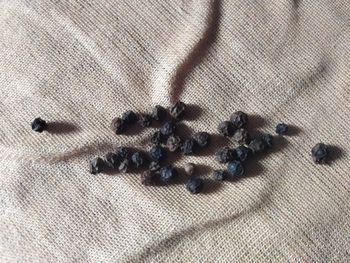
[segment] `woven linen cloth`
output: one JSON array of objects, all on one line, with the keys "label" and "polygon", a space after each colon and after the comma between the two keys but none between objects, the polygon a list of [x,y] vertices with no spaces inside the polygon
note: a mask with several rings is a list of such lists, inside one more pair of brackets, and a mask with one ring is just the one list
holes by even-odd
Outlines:
[{"label": "woven linen cloth", "polygon": [[[179,1],[165,0],[0,0],[0,13],[0,262],[300,262],[350,262],[350,161],[349,157],[350,101],[350,2],[346,0],[185,0]],[[195,196],[186,191],[183,175],[179,182],[170,186],[148,187],[141,185],[138,173],[89,175],[88,163],[91,158],[104,155],[120,144],[147,150],[149,138],[157,127],[131,130],[128,134],[115,136],[108,128],[112,119],[128,109],[148,113],[157,104],[169,106],[179,99],[190,105],[188,117],[179,129],[186,135],[199,131],[213,133],[213,144],[208,150],[191,157],[172,157],[175,166],[180,167],[188,161],[198,165],[196,174],[207,180],[204,192]],[[226,144],[234,146],[217,135],[217,125],[237,109],[249,113],[251,131],[274,133],[275,125],[282,121],[292,126],[289,136],[275,139],[275,149],[246,166],[247,178],[219,183],[210,179],[213,169],[224,168],[213,159],[214,151]],[[318,141],[331,145],[333,156],[330,165],[316,165],[312,162],[311,149]],[[35,134],[29,124],[38,116],[49,122],[49,131]]]}]

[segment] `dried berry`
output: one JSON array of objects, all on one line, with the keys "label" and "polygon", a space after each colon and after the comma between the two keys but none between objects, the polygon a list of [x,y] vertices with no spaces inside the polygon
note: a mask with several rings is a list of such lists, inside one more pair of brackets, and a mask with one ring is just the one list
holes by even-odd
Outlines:
[{"label": "dried berry", "polygon": [[226,179],[227,178],[227,174],[225,170],[214,170],[213,175],[214,180],[218,181],[222,181]]},{"label": "dried berry", "polygon": [[192,176],[194,173],[195,169],[195,165],[192,163],[187,163],[184,165],[184,169],[186,173],[186,174]]},{"label": "dried berry", "polygon": [[120,147],[117,147],[116,152],[117,155],[120,160],[125,159],[127,159],[128,158],[130,153],[128,148],[122,146],[118,146]]},{"label": "dried berry", "polygon": [[251,149],[245,146],[240,146],[235,149],[234,149],[237,160],[241,161],[242,162],[243,162],[249,158],[252,154],[253,153]]},{"label": "dried berry", "polygon": [[141,167],[144,163],[144,158],[141,152],[136,152],[131,156],[131,160],[132,162],[135,166],[137,168]]},{"label": "dried berry", "polygon": [[175,123],[173,121],[170,121],[166,122],[160,130],[161,133],[165,136],[169,136],[174,134],[176,127]]},{"label": "dried berry", "polygon": [[211,140],[209,133],[205,132],[198,132],[193,135],[193,138],[197,143],[200,147],[205,147],[209,146],[210,142],[210,138]]},{"label": "dried berry", "polygon": [[155,181],[155,176],[154,172],[153,172],[149,170],[145,170],[147,171],[143,171],[141,175],[141,183],[144,185],[149,186],[147,185],[152,185]]},{"label": "dried berry", "polygon": [[181,150],[184,155],[194,155],[197,150],[198,145],[194,139],[190,138],[190,139],[185,140],[181,147]]},{"label": "dried berry", "polygon": [[125,126],[124,121],[120,118],[117,117],[113,119],[111,123],[110,127],[113,132],[117,134],[120,134],[125,131]]},{"label": "dried berry", "polygon": [[129,159],[125,159],[121,161],[119,165],[118,169],[121,173],[125,173],[129,171],[130,163]]},{"label": "dried berry", "polygon": [[248,115],[241,111],[236,111],[238,112],[234,112],[230,117],[230,120],[233,124],[235,128],[241,128],[246,126],[248,121]]},{"label": "dried berry", "polygon": [[260,137],[253,139],[249,144],[248,146],[252,151],[254,154],[264,152],[266,149],[266,144],[262,137]]},{"label": "dried berry", "polygon": [[313,147],[311,151],[313,160],[316,164],[323,164],[327,162],[329,157],[329,151],[328,146],[323,143],[318,143]]},{"label": "dried berry", "polygon": [[47,129],[47,125],[46,121],[45,121],[40,118],[36,118],[31,124],[31,126],[32,130],[40,133]]},{"label": "dried berry", "polygon": [[182,143],[182,139],[181,141],[180,137],[176,136],[170,136],[167,140],[166,145],[170,152],[174,152],[181,148]]},{"label": "dried berry", "polygon": [[95,158],[90,161],[90,173],[92,174],[96,174],[102,172],[105,166],[105,164],[102,158],[98,157]]},{"label": "dried berry", "polygon": [[113,153],[114,152],[110,152],[108,153],[107,153],[105,157],[105,161],[108,166],[112,168],[117,168],[119,166],[120,160],[120,159],[117,154]]},{"label": "dried berry", "polygon": [[163,143],[164,141],[164,137],[160,131],[156,131],[152,136],[151,139],[151,143],[154,145],[159,145]]},{"label": "dried berry", "polygon": [[234,150],[233,150],[227,146],[225,146],[219,150],[215,153],[215,159],[220,163],[226,163],[231,161],[235,159],[235,154]]},{"label": "dried berry", "polygon": [[160,168],[160,163],[156,161],[152,161],[149,165],[149,170],[153,172],[155,172],[159,171],[161,167]]},{"label": "dried berry", "polygon": [[146,114],[139,114],[137,123],[142,127],[149,127],[151,125],[152,121],[152,119],[150,115]]},{"label": "dried berry", "polygon": [[154,120],[162,122],[160,121],[162,121],[166,119],[167,113],[166,109],[163,107],[159,105],[156,105],[152,111],[152,114],[151,115]]},{"label": "dried berry", "polygon": [[229,162],[227,166],[227,170],[231,175],[238,176],[243,176],[245,172],[245,170],[241,162],[239,161],[231,161],[233,162]]},{"label": "dried berry", "polygon": [[272,148],[273,146],[273,136],[270,134],[264,134],[263,133],[262,138],[265,143],[267,148]]},{"label": "dried berry", "polygon": [[138,116],[132,111],[131,110],[124,112],[122,115],[122,120],[123,120],[125,124],[132,124],[136,123],[136,122],[138,118]]},{"label": "dried berry", "polygon": [[233,140],[239,144],[241,145],[246,144],[248,144],[250,141],[250,137],[246,129],[242,128],[240,128],[236,130],[233,135]]},{"label": "dried berry", "polygon": [[165,158],[165,152],[164,148],[160,147],[162,146],[156,145],[154,147],[153,145],[151,149],[150,150],[150,155],[152,159],[159,162],[160,161]]},{"label": "dried berry", "polygon": [[186,107],[185,103],[184,103],[180,101],[176,102],[174,106],[171,107],[169,111],[171,116],[175,119],[179,119],[183,117],[185,112]]},{"label": "dried berry", "polygon": [[218,129],[219,133],[224,136],[229,137],[230,137],[234,134],[235,130],[235,129],[232,123],[228,121],[223,121],[223,122],[219,124]]},{"label": "dried berry", "polygon": [[193,194],[196,194],[202,191],[204,184],[204,180],[198,177],[193,177],[189,179],[186,184],[186,189]]},{"label": "dried berry", "polygon": [[166,183],[169,183],[174,181],[178,175],[177,171],[173,166],[169,165],[168,166],[162,167],[160,170],[160,180]]},{"label": "dried berry", "polygon": [[280,123],[276,126],[276,130],[275,130],[278,135],[283,135],[287,134],[288,130],[288,125],[287,125],[284,123]]}]

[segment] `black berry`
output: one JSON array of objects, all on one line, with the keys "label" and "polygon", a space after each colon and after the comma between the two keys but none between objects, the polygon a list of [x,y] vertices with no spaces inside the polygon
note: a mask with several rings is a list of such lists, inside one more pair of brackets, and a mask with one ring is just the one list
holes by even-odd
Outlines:
[{"label": "black berry", "polygon": [[122,146],[118,146],[120,147],[117,147],[116,152],[117,155],[120,160],[125,159],[127,159],[128,158],[130,153],[128,148]]},{"label": "black berry", "polygon": [[174,152],[181,148],[182,143],[182,139],[181,141],[180,137],[176,136],[170,136],[167,140],[166,145],[170,152]]},{"label": "black berry", "polygon": [[233,140],[239,144],[241,145],[246,144],[248,144],[250,141],[250,137],[246,129],[242,128],[240,128],[236,130],[233,135]]},{"label": "black berry", "polygon": [[152,114],[151,115],[154,120],[162,122],[160,121],[162,121],[166,119],[167,113],[166,109],[163,107],[159,105],[156,105],[152,111]]},{"label": "black berry", "polygon": [[174,134],[176,127],[175,123],[173,121],[170,121],[166,122],[160,130],[161,133],[165,136],[169,136]]},{"label": "black berry", "polygon": [[231,161],[233,162],[229,162],[227,166],[227,171],[232,175],[237,176],[239,177],[244,175],[245,171],[245,170],[241,162],[239,161]]},{"label": "black berry", "polygon": [[264,134],[263,133],[262,138],[265,143],[267,148],[272,148],[273,146],[273,136],[270,134]]},{"label": "black berry", "polygon": [[196,194],[202,191],[204,184],[204,180],[198,177],[193,177],[189,179],[186,184],[186,189],[193,194]]},{"label": "black berry", "polygon": [[160,180],[166,183],[169,183],[174,181],[178,175],[177,171],[173,166],[169,165],[168,166],[162,167],[160,170]]},{"label": "black berry", "polygon": [[46,121],[45,121],[40,118],[36,118],[31,124],[31,126],[32,130],[40,133],[47,129],[47,125]]},{"label": "black berry", "polygon": [[318,143],[312,148],[311,152],[313,160],[316,164],[323,164],[327,162],[329,157],[329,151],[328,146],[323,143]]},{"label": "black berry", "polygon": [[181,150],[184,155],[193,155],[197,151],[197,147],[198,147],[197,143],[194,139],[190,138],[190,139],[185,140],[181,147]]},{"label": "black berry", "polygon": [[233,134],[235,130],[235,129],[232,123],[228,121],[224,121],[220,123],[218,127],[218,132],[222,135],[227,137],[231,137]]},{"label": "black berry", "polygon": [[259,137],[254,139],[249,143],[248,147],[252,150],[252,151],[254,154],[263,152],[265,151],[267,147],[265,142],[262,137]]},{"label": "black berry", "polygon": [[151,161],[153,162],[150,162],[149,166],[149,170],[153,172],[155,172],[159,171],[161,167],[160,168],[160,163],[156,161]]},{"label": "black berry", "polygon": [[113,132],[117,134],[120,134],[125,131],[125,126],[124,122],[121,118],[117,117],[113,119],[111,123],[110,127]]},{"label": "black berry", "polygon": [[235,128],[241,128],[246,126],[248,121],[248,115],[241,111],[236,111],[238,112],[234,112],[230,117],[230,120],[233,124]]},{"label": "black berry", "polygon": [[229,147],[228,146],[224,146],[224,147],[218,150],[215,154],[215,159],[220,163],[226,163],[231,161],[235,159],[235,154],[234,150],[233,150]]},{"label": "black berry", "polygon": [[142,127],[149,127],[152,123],[152,119],[150,115],[148,114],[139,114],[137,123]]},{"label": "black berry", "polygon": [[237,160],[241,161],[242,162],[243,162],[249,158],[252,154],[253,153],[251,149],[245,146],[240,146],[234,149]]},{"label": "black berry", "polygon": [[138,116],[132,111],[131,110],[124,112],[122,115],[122,119],[125,123],[126,124],[132,124],[136,123],[136,122],[138,118]]},{"label": "black berry", "polygon": [[120,159],[117,154],[110,152],[108,153],[107,153],[105,157],[105,161],[108,166],[112,168],[117,168],[119,166],[120,160]]},{"label": "black berry", "polygon": [[165,158],[165,151],[163,147],[162,149],[162,147],[158,145],[154,145],[150,150],[150,152],[149,152],[152,159],[159,162],[160,161]]},{"label": "black berry", "polygon": [[161,135],[163,134],[159,131],[158,131],[154,132],[154,133],[151,138],[151,143],[154,145],[159,145],[163,143],[164,141],[164,135]]},{"label": "black berry", "polygon": [[96,174],[102,172],[105,166],[105,164],[102,158],[98,157],[95,158],[90,161],[90,173],[92,174]]},{"label": "black berry", "polygon": [[136,152],[132,154],[131,159],[132,162],[135,166],[137,168],[141,167],[144,163],[144,159],[142,153],[140,152]]},{"label": "black berry", "polygon": [[276,126],[276,130],[275,130],[278,135],[286,135],[288,131],[288,125],[287,125],[284,123],[280,123]]},{"label": "black berry", "polygon": [[226,179],[227,178],[227,174],[225,170],[214,170],[213,175],[214,180],[218,181],[222,181]]},{"label": "black berry", "polygon": [[184,166],[185,173],[188,175],[192,176],[194,174],[195,170],[195,165],[192,163],[186,163]]},{"label": "black berry", "polygon": [[193,138],[197,143],[200,147],[205,147],[209,146],[210,142],[210,138],[211,140],[209,133],[205,132],[198,132],[193,135]]},{"label": "black berry", "polygon": [[129,159],[125,159],[121,161],[118,167],[118,169],[121,173],[125,173],[129,171],[130,163]]},{"label": "black berry", "polygon": [[154,172],[153,172],[149,170],[145,170],[147,171],[143,171],[141,175],[141,183],[144,185],[149,186],[147,185],[152,185],[155,181],[155,176]]},{"label": "black berry", "polygon": [[169,111],[171,116],[175,119],[179,119],[183,117],[185,112],[186,107],[185,103],[184,103],[180,101],[176,102],[174,106],[171,107]]}]

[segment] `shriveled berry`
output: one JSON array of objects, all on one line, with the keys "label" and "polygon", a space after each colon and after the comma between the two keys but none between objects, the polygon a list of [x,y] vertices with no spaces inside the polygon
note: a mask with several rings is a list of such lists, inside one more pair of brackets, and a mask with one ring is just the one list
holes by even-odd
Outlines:
[{"label": "shriveled berry", "polygon": [[178,175],[178,173],[176,169],[171,165],[167,165],[169,166],[162,167],[160,170],[160,180],[166,183],[169,183],[174,181]]},{"label": "shriveled berry", "polygon": [[47,129],[47,124],[45,120],[44,122],[44,120],[40,118],[36,118],[31,124],[31,126],[32,130],[40,133]]},{"label": "shriveled berry", "polygon": [[235,154],[234,150],[227,146],[224,146],[215,153],[215,159],[220,163],[226,163],[231,161],[235,159]]},{"label": "shriveled berry", "polygon": [[235,130],[235,129],[232,123],[228,121],[224,121],[220,123],[218,127],[218,132],[222,135],[227,137],[231,137],[234,134]]},{"label": "shriveled berry", "polygon": [[150,162],[149,166],[149,170],[153,172],[155,172],[159,171],[161,167],[160,168],[160,163],[156,161],[151,161],[153,162]]},{"label": "shriveled berry", "polygon": [[111,123],[110,127],[113,132],[117,134],[120,134],[125,131],[125,126],[124,122],[121,118],[117,117],[113,119]]},{"label": "shriveled berry", "polygon": [[117,155],[120,160],[128,158],[130,154],[130,152],[128,148],[121,146],[120,146],[116,148],[116,153]]},{"label": "shriveled berry", "polygon": [[190,139],[185,140],[181,147],[181,150],[184,155],[192,155],[196,153],[198,145],[194,139],[190,138]]},{"label": "shriveled berry", "polygon": [[151,170],[146,170],[141,173],[141,178],[140,176],[141,182],[142,184],[147,186],[152,185],[155,181],[155,176],[154,172],[150,171]]},{"label": "shriveled berry", "polygon": [[141,152],[136,152],[132,154],[131,159],[132,162],[135,166],[137,168],[141,167],[144,163],[144,158]]},{"label": "shriveled berry", "polygon": [[164,148],[158,145],[154,145],[150,150],[150,152],[149,152],[152,159],[159,162],[160,161],[165,158],[165,152]]},{"label": "shriveled berry", "polygon": [[137,123],[142,127],[149,127],[152,123],[152,119],[150,115],[148,114],[139,114]]},{"label": "shriveled berry", "polygon": [[205,147],[209,146],[211,138],[210,139],[210,134],[206,132],[198,132],[193,135],[193,138],[197,143],[200,147]]},{"label": "shriveled berry", "polygon": [[253,153],[251,149],[245,146],[240,146],[234,149],[237,160],[241,161],[242,162],[243,162],[249,158],[252,154]]},{"label": "shriveled berry", "polygon": [[179,119],[183,117],[185,112],[186,107],[185,103],[184,103],[180,101],[176,102],[174,106],[171,107],[169,111],[171,116],[175,119]]},{"label": "shriveled berry", "polygon": [[195,169],[195,165],[192,163],[186,163],[184,166],[185,173],[188,175],[192,176],[194,173]]},{"label": "shriveled berry", "polygon": [[118,169],[121,173],[125,173],[129,171],[130,166],[130,162],[129,159],[125,159],[121,161],[118,167]]},{"label": "shriveled berry", "polygon": [[248,144],[250,140],[250,137],[246,129],[242,128],[240,128],[236,130],[233,135],[233,140],[239,144],[241,145],[246,144]]},{"label": "shriveled berry", "polygon": [[154,145],[159,145],[163,143],[164,141],[164,136],[160,131],[156,131],[156,133],[155,131],[151,138],[151,143]]},{"label": "shriveled berry", "polygon": [[231,175],[238,176],[243,176],[245,172],[245,170],[241,162],[239,161],[231,161],[233,162],[229,162],[227,166],[227,170]]},{"label": "shriveled berry", "polygon": [[189,179],[186,184],[186,188],[190,193],[195,194],[196,194],[202,191],[204,184],[204,180],[198,177],[193,177]]},{"label": "shriveled berry", "polygon": [[152,114],[151,115],[154,120],[159,121],[160,121],[160,122],[165,120],[167,115],[167,112],[165,108],[159,105],[156,105],[152,111]]},{"label": "shriveled berry", "polygon": [[329,158],[329,151],[328,146],[323,143],[318,143],[312,148],[311,152],[313,160],[316,164],[323,164],[327,162]]},{"label": "shriveled berry", "polygon": [[277,123],[276,129],[277,130],[275,130],[278,135],[286,135],[288,131],[288,125],[287,125],[284,123],[279,123],[278,125]]},{"label": "shriveled berry", "polygon": [[272,148],[273,146],[273,136],[270,134],[264,134],[263,133],[262,138],[265,143],[267,148]]},{"label": "shriveled berry", "polygon": [[249,143],[248,147],[252,150],[252,151],[254,154],[263,152],[265,151],[267,147],[265,142],[262,137],[259,137],[254,139]]},{"label": "shriveled berry", "polygon": [[92,174],[96,174],[102,172],[105,166],[105,164],[102,158],[98,157],[94,158],[90,161],[90,173]]},{"label": "shriveled berry", "polygon": [[170,152],[174,152],[181,148],[182,142],[181,138],[178,136],[170,136],[167,140],[166,145]]},{"label": "shriveled berry", "polygon": [[241,111],[236,111],[238,112],[234,112],[230,117],[230,120],[233,124],[235,128],[241,128],[246,126],[248,121],[248,115]]},{"label": "shriveled berry", "polygon": [[130,110],[125,112],[122,115],[122,119],[125,123],[126,124],[132,124],[136,123],[136,122],[138,118],[137,114]]},{"label": "shriveled berry", "polygon": [[175,123],[173,121],[170,121],[166,122],[160,130],[161,133],[165,136],[169,136],[174,134],[176,127]]},{"label": "shriveled berry", "polygon": [[114,152],[110,152],[105,155],[105,161],[108,166],[112,168],[117,168],[119,166],[120,160],[117,154],[113,153]]},{"label": "shriveled berry", "polygon": [[214,180],[218,181],[222,181],[226,179],[227,178],[227,174],[225,170],[214,170],[213,175]]}]

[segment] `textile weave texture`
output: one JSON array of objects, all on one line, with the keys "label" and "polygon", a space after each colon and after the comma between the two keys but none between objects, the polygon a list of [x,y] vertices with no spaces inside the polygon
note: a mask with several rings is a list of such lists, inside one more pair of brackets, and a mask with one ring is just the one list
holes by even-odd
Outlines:
[{"label": "textile weave texture", "polygon": [[[99,0],[0,0],[0,8],[0,226],[0,262],[350,262],[350,161],[349,157],[350,101],[350,2],[345,0],[265,0],[257,1],[235,0]],[[108,127],[112,119],[128,109],[147,113],[156,104],[168,106],[179,99],[190,105],[191,115],[183,123],[190,127],[182,132],[206,131],[217,135],[217,125],[235,110],[242,110],[250,115],[251,129],[273,133],[276,124],[281,121],[293,126],[290,136],[279,138],[275,150],[247,168],[247,178],[219,183],[210,180],[212,170],[222,167],[213,159],[213,153],[220,143],[219,137],[214,135],[213,146],[204,154],[191,157],[174,158],[175,165],[180,167],[187,162],[194,162],[200,166],[196,173],[208,181],[204,193],[191,196],[182,183],[161,187],[145,187],[140,184],[138,174],[88,174],[88,161],[95,156],[102,156],[119,145],[131,146],[146,149],[154,127],[126,135],[114,136]],[[311,149],[318,141],[331,145],[335,155],[330,165],[314,165],[310,153]],[[39,134],[31,131],[30,122],[39,116],[49,122],[50,131]]]}]

